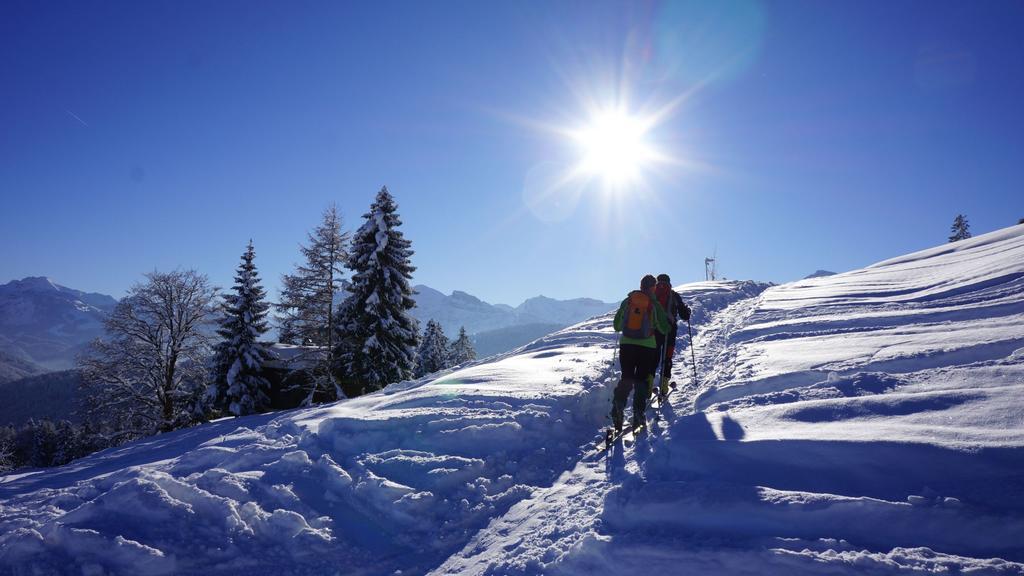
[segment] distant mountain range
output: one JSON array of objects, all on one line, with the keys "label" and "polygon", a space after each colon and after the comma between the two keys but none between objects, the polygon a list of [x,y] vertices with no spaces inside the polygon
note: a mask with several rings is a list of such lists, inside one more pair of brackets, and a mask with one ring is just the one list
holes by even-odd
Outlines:
[{"label": "distant mountain range", "polygon": [[[46,277],[29,277],[0,285],[0,384],[45,373],[74,368],[76,357],[90,341],[103,334],[103,322],[118,301],[109,295],[85,292],[63,286]],[[446,334],[454,340],[463,325],[474,338],[480,356],[503,352],[561,328],[608,311],[616,305],[589,298],[558,300],[541,296],[531,298],[516,307],[500,304],[490,304],[460,290],[447,295],[427,286],[415,286],[417,306],[411,313],[424,325],[431,318],[440,322]]]},{"label": "distant mountain range", "polygon": [[[62,286],[45,277],[30,277],[0,285],[0,395],[7,399],[0,407],[0,425],[24,423],[29,418],[72,418],[79,380],[75,365],[77,355],[95,338],[103,334],[103,321],[118,302],[111,296],[84,292]],[[417,306],[412,313],[424,325],[430,318],[439,321],[449,339],[457,338],[460,327],[465,326],[480,358],[510,350],[564,327],[608,311],[616,305],[585,298],[560,301],[542,296],[529,299],[517,307],[487,303],[460,290],[447,295],[423,285],[415,287]]]},{"label": "distant mountain range", "polygon": [[482,357],[510,350],[559,329],[607,312],[616,307],[616,303],[608,303],[588,298],[558,300],[542,296],[531,298],[514,308],[503,304],[490,304],[462,291],[454,291],[450,296],[425,285],[418,285],[413,288],[418,293],[415,297],[417,304],[412,313],[423,325],[430,319],[438,321],[449,339],[456,338],[462,326],[472,337],[478,356]]},{"label": "distant mountain range", "polygon": [[62,286],[45,277],[30,277],[0,285],[0,382],[41,373],[73,368],[76,357],[92,339],[102,334],[104,320],[118,302],[114,298],[106,295],[84,292]]},{"label": "distant mountain range", "polygon": [[509,351],[566,327],[562,324],[538,323],[531,323],[505,327],[473,334],[470,338],[478,358],[485,358],[489,356]]},{"label": "distant mountain range", "polygon": [[415,297],[417,305],[411,313],[422,322],[432,319],[440,322],[446,334],[457,335],[459,329],[464,326],[469,334],[474,334],[512,326],[539,323],[553,324],[566,326],[606,312],[617,305],[588,298],[579,298],[567,300],[558,300],[542,296],[531,298],[514,308],[504,304],[490,304],[462,291],[456,291],[447,296],[439,291],[424,285],[418,285],[413,288],[418,293]]}]

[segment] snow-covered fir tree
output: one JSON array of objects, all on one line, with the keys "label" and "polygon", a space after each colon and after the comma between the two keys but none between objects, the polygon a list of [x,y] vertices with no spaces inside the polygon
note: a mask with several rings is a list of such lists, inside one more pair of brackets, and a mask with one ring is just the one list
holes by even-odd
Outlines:
[{"label": "snow-covered fir tree", "polygon": [[464,325],[460,329],[459,336],[451,346],[450,351],[450,358],[448,364],[450,366],[455,366],[476,360],[476,353],[471,341],[467,334]]},{"label": "snow-covered fir tree", "polygon": [[58,452],[59,438],[57,434],[57,430],[53,422],[47,419],[30,420],[28,426],[32,430],[33,438],[32,446],[28,461],[29,465],[35,467],[45,467],[53,465],[54,459]]},{"label": "snow-covered fir tree", "polygon": [[342,231],[342,221],[336,207],[332,205],[324,212],[322,221],[308,236],[308,246],[299,246],[306,262],[297,266],[294,274],[283,276],[281,300],[278,304],[281,342],[309,346],[307,351],[293,358],[296,372],[303,372],[303,377],[295,379],[310,385],[303,405],[312,404],[315,399],[332,400],[343,395],[331,369],[335,364],[333,353],[337,343],[336,336],[334,301],[345,290],[344,269],[347,264],[349,234]]},{"label": "snow-covered fir tree", "polygon": [[55,424],[57,440],[56,449],[53,459],[52,465],[63,465],[83,455],[80,440],[80,429],[66,420],[60,420]]},{"label": "snow-covered fir tree", "polygon": [[55,422],[48,419],[31,419],[17,430],[12,426],[0,427],[0,473],[24,466],[30,466],[39,468],[62,465],[96,450],[84,438],[84,427],[77,426],[66,420]]},{"label": "snow-covered fir tree", "polygon": [[442,370],[449,366],[450,348],[448,339],[439,323],[432,319],[427,322],[417,356],[417,376],[421,376]]},{"label": "snow-covered fir tree", "polygon": [[218,343],[216,360],[217,372],[214,395],[217,407],[237,416],[263,411],[269,407],[269,383],[262,375],[262,366],[270,357],[260,339],[268,330],[267,316],[270,305],[265,300],[266,294],[259,281],[258,272],[254,262],[255,254],[251,239],[234,278],[233,292],[224,296],[221,322],[217,332],[222,340]]},{"label": "snow-covered fir tree", "polygon": [[399,228],[401,223],[393,197],[384,186],[380,191],[365,217],[365,222],[354,235],[349,262],[353,274],[348,296],[338,311],[338,327],[341,340],[336,353],[336,367],[350,395],[378,390],[390,383],[413,377],[416,365],[416,352],[419,338],[417,322],[409,312],[415,305],[409,281],[415,268],[411,265],[411,242],[405,238]]},{"label": "snow-covered fir tree", "polygon": [[[13,429],[10,435],[4,434],[0,434],[0,473],[5,473],[11,470],[15,467],[14,458],[13,441]],[[1,432],[6,432],[7,429],[5,429]]]},{"label": "snow-covered fir tree", "polygon": [[969,230],[969,224],[966,217],[959,213],[955,218],[951,228],[951,234],[948,238],[949,242],[954,242],[972,237],[972,235]]}]

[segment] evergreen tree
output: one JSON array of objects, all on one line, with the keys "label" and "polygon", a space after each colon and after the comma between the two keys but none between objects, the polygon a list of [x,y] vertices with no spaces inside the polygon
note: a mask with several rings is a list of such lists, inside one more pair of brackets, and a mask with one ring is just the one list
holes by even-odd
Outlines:
[{"label": "evergreen tree", "polygon": [[349,264],[353,274],[349,295],[340,308],[338,315],[339,334],[342,339],[338,347],[336,367],[349,390],[357,394],[380,389],[388,384],[412,377],[415,369],[418,340],[418,324],[409,312],[415,305],[409,281],[415,268],[411,265],[412,245],[397,228],[402,224],[393,198],[385,187],[380,190],[365,217],[365,222],[355,234]]},{"label": "evergreen tree", "polygon": [[15,459],[14,443],[16,434],[14,427],[9,425],[0,428],[0,473],[5,473],[19,466]]},{"label": "evergreen tree", "polygon": [[338,331],[335,326],[334,301],[345,289],[344,270],[349,258],[347,250],[349,234],[342,231],[341,217],[334,205],[324,211],[322,223],[308,235],[309,245],[300,247],[306,262],[296,267],[295,275],[284,275],[281,301],[278,305],[281,342],[313,347],[308,351],[293,358],[298,370],[306,373],[303,379],[311,384],[303,404],[310,405],[319,392],[322,398],[333,399],[343,395],[331,371],[335,363],[333,356],[337,342],[335,338]]},{"label": "evergreen tree", "polygon": [[418,358],[416,376],[421,376],[443,370],[449,366],[450,347],[448,338],[444,334],[442,327],[439,323],[431,319],[428,322],[417,354]]},{"label": "evergreen tree", "polygon": [[17,429],[10,425],[0,428],[0,474],[23,466],[42,467],[60,466],[103,448],[84,442],[85,427],[76,426],[65,419],[55,423],[47,419],[36,420],[32,419]]},{"label": "evergreen tree", "polygon": [[60,420],[56,425],[56,437],[57,437],[55,454],[53,460],[53,465],[57,466],[65,464],[85,455],[82,451],[80,439],[80,432],[78,428],[66,420]]},{"label": "evergreen tree", "polygon": [[951,227],[951,236],[949,236],[949,242],[954,242],[969,238],[972,236],[969,230],[969,224],[966,217],[959,213],[955,218],[954,222]]},{"label": "evergreen tree", "polygon": [[266,294],[260,283],[254,260],[254,247],[251,239],[236,272],[233,294],[224,296],[222,319],[217,333],[223,339],[217,346],[217,373],[215,395],[217,407],[238,416],[266,410],[269,406],[268,390],[271,384],[261,375],[263,364],[270,359],[268,353],[260,338],[268,331],[267,318],[269,307],[265,300]]},{"label": "evergreen tree", "polygon": [[40,420],[30,420],[29,425],[33,441],[28,463],[32,467],[48,467],[54,465],[58,450],[59,441],[56,428],[51,420],[45,419]]},{"label": "evergreen tree", "polygon": [[78,438],[78,457],[86,456],[90,454],[117,445],[111,441],[112,433],[112,428],[109,423],[105,422],[97,423],[86,421],[79,427]]},{"label": "evergreen tree", "polygon": [[322,222],[308,236],[308,246],[299,246],[306,263],[297,266],[294,274],[284,275],[281,300],[277,305],[281,327],[281,342],[330,348],[333,343],[333,304],[335,297],[344,290],[343,269],[348,258],[347,247],[349,233],[341,231],[342,221],[336,207],[332,205],[324,211]]},{"label": "evergreen tree", "polygon": [[464,326],[460,328],[459,336],[455,342],[451,345],[451,354],[449,362],[449,366],[454,366],[463,364],[476,360],[476,353],[471,341],[467,334]]},{"label": "evergreen tree", "polygon": [[30,465],[31,459],[35,450],[36,441],[35,436],[37,425],[34,419],[30,418],[28,422],[17,428],[11,444],[13,453],[12,459],[14,468]]}]

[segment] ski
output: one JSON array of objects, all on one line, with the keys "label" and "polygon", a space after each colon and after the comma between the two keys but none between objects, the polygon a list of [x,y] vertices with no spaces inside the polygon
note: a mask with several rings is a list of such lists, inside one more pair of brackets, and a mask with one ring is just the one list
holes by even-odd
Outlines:
[{"label": "ski", "polygon": [[619,440],[625,440],[629,437],[635,437],[637,433],[646,428],[646,423],[635,426],[627,426],[618,431],[613,428],[607,428],[605,435],[605,441],[604,450],[609,450],[613,444]]},{"label": "ski", "polygon": [[647,429],[647,422],[646,413],[653,410],[655,422],[659,420],[661,404],[669,395],[662,396],[658,393],[654,393],[649,396],[647,404],[644,411],[645,415],[644,422],[636,426],[624,426],[620,431],[616,431],[612,426],[605,431],[605,440],[603,450],[608,450],[614,442],[620,439],[626,440],[629,437],[636,437],[637,433]]},{"label": "ski", "polygon": [[647,420],[646,415],[648,411],[653,412],[653,418],[654,422],[660,422],[661,418],[661,409],[668,400],[668,397],[677,389],[677,385],[675,381],[671,381],[669,385],[668,389],[664,395],[660,394],[657,386],[653,386],[645,408],[645,416],[644,423],[634,427],[625,426],[618,432],[612,427],[605,429],[604,444],[599,451],[602,452],[609,450],[613,443],[621,439],[626,441],[630,437],[636,437],[637,433],[647,429]]},{"label": "ski", "polygon": [[653,396],[648,405],[654,408],[654,416],[655,422],[660,421],[662,416],[661,413],[662,408],[668,400],[668,397],[676,388],[675,382],[672,382],[665,394],[658,393]]}]

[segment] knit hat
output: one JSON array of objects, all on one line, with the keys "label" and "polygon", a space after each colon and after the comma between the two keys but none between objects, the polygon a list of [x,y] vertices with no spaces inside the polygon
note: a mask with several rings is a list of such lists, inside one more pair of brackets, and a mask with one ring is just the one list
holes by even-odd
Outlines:
[{"label": "knit hat", "polygon": [[657,281],[654,276],[648,274],[643,277],[641,281],[640,286],[641,291],[645,291],[650,288],[654,287],[656,285]]},{"label": "knit hat", "polygon": [[663,273],[658,275],[657,280],[659,282],[671,283],[671,281],[669,275]]}]

